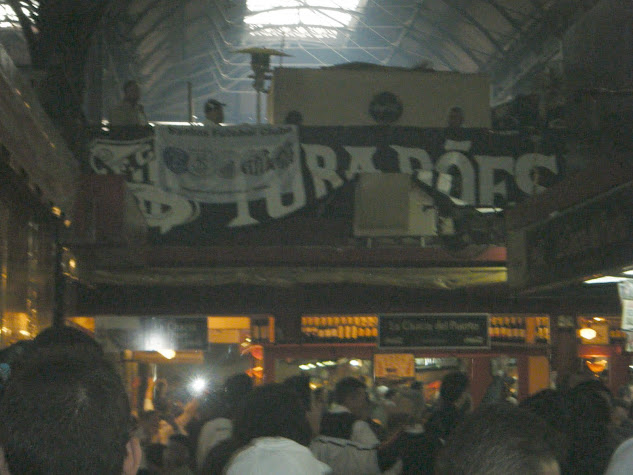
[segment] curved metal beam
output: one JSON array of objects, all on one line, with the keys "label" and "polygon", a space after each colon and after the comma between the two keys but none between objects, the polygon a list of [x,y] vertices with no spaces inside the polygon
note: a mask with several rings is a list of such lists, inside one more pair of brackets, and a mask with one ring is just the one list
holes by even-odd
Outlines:
[{"label": "curved metal beam", "polygon": [[[424,33],[411,27],[407,33],[407,35],[412,37],[415,40],[422,44],[424,44],[424,48],[432,54],[436,58],[448,68],[451,70],[456,70],[455,63],[449,60],[447,56],[439,49],[428,43],[428,41],[417,35],[422,35]],[[398,48],[402,51],[405,51],[400,47]]]},{"label": "curved metal beam", "polygon": [[[151,34],[156,32],[160,24],[166,21],[172,17],[182,7],[183,3],[177,2],[175,7],[172,8],[163,14],[158,17],[149,27],[144,29],[145,31],[136,38],[138,44],[141,42]],[[134,27],[135,30],[138,25],[138,22]]]},{"label": "curved metal beam", "polygon": [[514,29],[520,32],[522,29],[521,24],[510,15],[507,10],[498,4],[496,0],[483,0],[488,4],[496,10]]},{"label": "curved metal beam", "polygon": [[388,64],[391,60],[397,49],[399,49],[402,42],[407,33],[410,31],[413,26],[414,21],[416,20],[420,13],[422,9],[424,4],[424,0],[420,0],[418,4],[414,13],[409,20],[405,22],[398,38],[392,46],[391,52],[385,60],[385,64]]},{"label": "curved metal beam", "polygon": [[458,6],[454,4],[452,0],[441,0],[442,2],[455,10],[486,37],[490,42],[499,52],[503,52],[503,46],[491,35],[489,30],[486,28],[468,12]]},{"label": "curved metal beam", "polygon": [[136,28],[140,22],[144,19],[145,15],[154,8],[156,7],[157,1],[153,1],[148,3],[146,7],[133,18],[126,12],[126,17],[132,21],[130,30]]},{"label": "curved metal beam", "polygon": [[428,60],[437,61],[443,66],[450,70],[454,70],[454,67],[440,51],[429,47],[425,50],[428,54],[426,55],[418,54],[398,46],[393,52],[393,55],[398,54],[405,56],[412,59],[421,59]]},{"label": "curved metal beam", "polygon": [[254,12],[250,12],[244,15],[245,18],[263,13],[275,12],[287,10],[308,10],[320,12],[323,11],[330,11],[342,13],[360,17],[362,14],[358,11],[339,8],[315,6],[305,5],[306,6],[276,7],[267,9]]},{"label": "curved metal beam", "polygon": [[[351,28],[344,28],[351,32],[346,34],[347,42],[351,42],[365,53],[369,57],[373,59],[378,62],[382,62],[383,61],[368,50],[365,49],[358,43],[353,39],[351,33],[354,30]],[[321,39],[320,39],[323,44],[328,47],[336,54],[340,55],[344,59],[349,62],[347,58],[335,48],[327,44]],[[330,18],[335,21],[338,21],[329,14],[328,12],[322,14]],[[365,24],[359,18],[358,22]],[[346,47],[341,49],[347,49]]]},{"label": "curved metal beam", "polygon": [[[438,24],[432,23],[425,16],[418,17],[427,24],[439,32],[444,38],[448,38],[457,48],[461,50],[471,59],[478,69],[482,69],[484,63],[475,56],[470,48],[451,32],[445,28]],[[371,0],[374,5],[388,15],[395,16],[387,9],[376,0]],[[427,33],[418,30],[412,26],[408,34],[417,33],[420,35],[427,35]],[[447,64],[453,64],[449,61],[446,61]],[[411,35],[415,37],[420,38],[415,35]],[[453,66],[451,69],[456,70]]]},{"label": "curved metal beam", "polygon": [[[430,22],[422,16],[420,18],[424,19],[427,24],[438,31],[447,38],[461,50],[476,64],[479,69],[482,69],[484,63],[476,57],[472,52],[472,50],[451,32],[443,27],[439,25]],[[424,34],[415,28],[412,28],[411,32],[415,32],[419,33]]]},{"label": "curved metal beam", "polygon": [[[317,28],[325,30],[329,30],[339,32],[341,31],[346,32],[352,31],[346,27],[325,27],[321,25],[317,24],[303,24],[281,25],[273,25],[269,24],[267,25],[250,25],[254,27],[247,29],[248,32],[257,31],[262,31],[270,29],[282,28],[286,27],[293,28],[297,28],[301,27],[306,28]],[[319,39],[315,37],[311,37],[307,39]]]}]

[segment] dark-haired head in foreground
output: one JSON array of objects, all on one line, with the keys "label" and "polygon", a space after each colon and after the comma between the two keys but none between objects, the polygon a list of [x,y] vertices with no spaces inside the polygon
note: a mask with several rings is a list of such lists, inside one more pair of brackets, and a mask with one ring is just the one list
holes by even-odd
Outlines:
[{"label": "dark-haired head in foreground", "polygon": [[568,415],[566,433],[569,444],[569,450],[567,460],[568,472],[577,475],[590,475],[603,473],[607,466],[610,458],[617,445],[614,435],[610,428],[611,416],[611,392],[604,384],[597,380],[589,380],[576,385],[564,394],[566,410]]},{"label": "dark-haired head in foreground", "polygon": [[287,387],[296,392],[302,402],[306,411],[309,411],[311,408],[311,395],[310,380],[308,376],[302,374],[300,375],[292,376],[284,380],[283,384]]},{"label": "dark-haired head in foreground", "polygon": [[564,433],[567,427],[568,421],[567,410],[563,394],[559,391],[551,389],[545,389],[523,400],[518,406],[529,411],[541,418],[560,433]]},{"label": "dark-haired head in foreground", "polygon": [[96,358],[101,358],[105,355],[103,349],[99,343],[90,336],[81,330],[70,326],[53,326],[47,328],[37,335],[33,341],[34,347],[38,350],[56,351],[70,353],[88,353]]},{"label": "dark-haired head in foreground", "polygon": [[248,394],[242,403],[241,410],[235,421],[234,436],[245,444],[258,437],[284,437],[306,446],[310,443],[311,435],[311,429],[305,414],[305,409],[300,398],[293,389],[281,384],[269,384],[255,389]]},{"label": "dark-haired head in foreground", "polygon": [[293,389],[283,384],[269,384],[255,388],[249,392],[241,403],[234,423],[233,437],[217,444],[207,453],[200,472],[211,475],[225,473],[226,466],[233,455],[238,451],[254,440],[263,437],[284,437],[305,446],[309,444],[311,437],[311,429],[301,399]]},{"label": "dark-haired head in foreground", "polygon": [[61,475],[102,474],[106,475],[135,474],[140,460],[140,447],[137,440],[131,437],[131,422],[129,402],[121,380],[112,366],[103,359],[91,354],[52,351],[48,348],[30,354],[11,376],[0,402],[0,444],[5,456],[0,466],[0,474]]},{"label": "dark-haired head in foreground", "polygon": [[446,374],[444,377],[440,388],[440,400],[438,406],[429,419],[426,425],[427,432],[433,437],[443,442],[445,441],[454,429],[463,419],[466,413],[470,411],[470,395],[468,391],[470,382],[468,376],[461,372],[457,371]]},{"label": "dark-haired head in foreground", "polygon": [[345,377],[336,384],[333,395],[334,402],[345,407],[358,419],[364,420],[368,417],[369,405],[369,401],[366,386],[363,382],[356,378],[352,377]]},{"label": "dark-haired head in foreground", "polygon": [[560,466],[558,461],[560,457],[559,438],[555,431],[542,420],[528,411],[506,404],[498,404],[484,407],[471,415],[453,432],[437,461],[436,475],[506,475],[510,474],[533,475],[560,475]]},{"label": "dark-haired head in foreground", "polygon": [[440,391],[440,397],[443,402],[449,404],[454,404],[459,405],[469,386],[469,380],[467,375],[458,371],[447,374],[442,380]]}]

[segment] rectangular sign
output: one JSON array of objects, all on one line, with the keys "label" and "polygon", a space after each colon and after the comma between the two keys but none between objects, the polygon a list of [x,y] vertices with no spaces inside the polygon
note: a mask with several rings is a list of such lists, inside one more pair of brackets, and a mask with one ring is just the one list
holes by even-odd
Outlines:
[{"label": "rectangular sign", "polygon": [[549,219],[508,234],[508,282],[511,288],[531,289],[562,284],[575,280],[585,279],[595,274],[605,273],[628,264],[633,260],[633,185],[627,183],[581,204],[553,215]]},{"label": "rectangular sign", "polygon": [[140,318],[131,316],[104,316],[95,318],[95,338],[99,344],[101,344],[105,352],[117,352],[125,350],[144,350],[143,343],[143,335]]},{"label": "rectangular sign", "polygon": [[98,342],[104,347],[105,351],[119,351],[123,350],[146,351],[155,351],[161,349],[186,350],[206,350],[208,346],[207,317],[148,317],[128,316],[124,317],[112,316],[95,318],[95,336]]},{"label": "rectangular sign", "polygon": [[394,314],[394,315],[379,315],[379,348],[412,348],[463,349],[490,348],[489,331],[489,314]]},{"label": "rectangular sign", "polygon": [[376,378],[411,378],[415,377],[415,368],[414,355],[410,353],[404,354],[374,354],[374,370]]},{"label": "rectangular sign", "polygon": [[208,338],[207,317],[195,318],[152,317],[143,319],[143,331],[145,343],[145,350],[150,351],[163,348],[167,348],[177,350],[206,350],[208,347]]}]

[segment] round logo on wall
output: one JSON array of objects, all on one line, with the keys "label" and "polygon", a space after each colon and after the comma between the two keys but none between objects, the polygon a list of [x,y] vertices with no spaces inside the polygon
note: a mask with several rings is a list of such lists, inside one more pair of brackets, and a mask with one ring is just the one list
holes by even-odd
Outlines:
[{"label": "round logo on wall", "polygon": [[394,94],[386,91],[376,94],[371,101],[369,107],[369,113],[374,120],[379,123],[391,123],[396,121],[401,117],[403,110],[403,106],[401,100]]}]

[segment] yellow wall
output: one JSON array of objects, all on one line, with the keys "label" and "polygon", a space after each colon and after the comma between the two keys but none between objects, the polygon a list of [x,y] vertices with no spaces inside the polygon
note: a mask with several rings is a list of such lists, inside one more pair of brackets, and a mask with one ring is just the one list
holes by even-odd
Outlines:
[{"label": "yellow wall", "polygon": [[403,103],[403,115],[392,125],[427,127],[445,127],[449,109],[454,106],[463,107],[465,114],[464,127],[491,127],[490,104],[490,86],[488,76],[481,74],[464,74],[452,72],[424,72],[385,68],[376,70],[275,68],[268,100],[267,114],[269,123],[281,124],[290,110],[298,110],[303,115],[303,125],[314,126],[375,125],[375,121],[369,114],[369,105],[374,95],[386,91],[397,95]]},{"label": "yellow wall", "polygon": [[528,379],[529,383],[528,390],[528,394],[531,395],[550,387],[550,366],[547,358],[543,356],[530,356],[528,359],[528,372],[529,376]]}]

